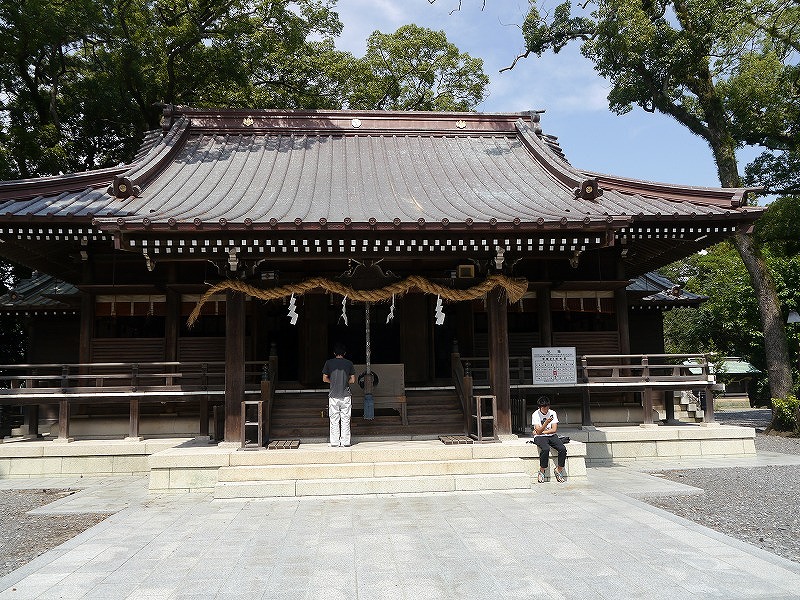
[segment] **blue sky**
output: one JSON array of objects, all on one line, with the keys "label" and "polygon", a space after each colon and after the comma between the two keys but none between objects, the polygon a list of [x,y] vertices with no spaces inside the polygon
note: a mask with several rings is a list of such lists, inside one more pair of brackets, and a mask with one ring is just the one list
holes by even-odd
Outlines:
[{"label": "blue sky", "polygon": [[[346,27],[337,47],[360,56],[364,54],[366,38],[376,29],[389,34],[408,22],[446,32],[447,38],[461,50],[484,60],[484,70],[491,80],[489,97],[477,108],[482,112],[500,112],[543,109],[542,126],[545,132],[557,136],[570,162],[576,167],[599,172],[647,180],[691,185],[719,187],[719,182],[711,154],[706,144],[669,117],[636,109],[622,117],[609,111],[606,99],[608,84],[594,72],[590,63],[579,54],[577,46],[569,47],[557,55],[549,54],[539,58],[532,56],[517,63],[514,70],[498,73],[525,49],[520,28],[528,9],[528,0],[486,0],[486,7],[481,11],[483,0],[462,0],[461,11],[451,12],[458,7],[458,0],[438,0],[432,5],[426,0],[339,0],[336,9]],[[745,151],[740,157],[740,171],[756,153]]]}]

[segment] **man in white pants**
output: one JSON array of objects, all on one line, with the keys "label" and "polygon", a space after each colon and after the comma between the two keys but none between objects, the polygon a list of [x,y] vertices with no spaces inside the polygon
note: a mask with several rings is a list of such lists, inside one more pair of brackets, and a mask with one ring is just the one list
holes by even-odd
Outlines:
[{"label": "man in white pants", "polygon": [[352,399],[349,385],[355,382],[355,371],[354,364],[344,357],[346,349],[343,343],[335,343],[334,348],[335,358],[327,360],[323,368],[322,375],[323,382],[330,384],[329,398],[330,442],[331,447],[350,447],[350,424],[352,408]]}]

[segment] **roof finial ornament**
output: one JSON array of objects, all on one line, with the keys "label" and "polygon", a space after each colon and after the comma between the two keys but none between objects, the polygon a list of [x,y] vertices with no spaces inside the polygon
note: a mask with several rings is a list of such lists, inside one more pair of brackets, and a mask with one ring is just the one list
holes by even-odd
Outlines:
[{"label": "roof finial ornament", "polygon": [[546,111],[543,109],[540,110],[530,110],[529,113],[531,124],[532,129],[537,135],[542,133],[542,129],[540,123],[540,115]]},{"label": "roof finial ornament", "polygon": [[174,121],[175,108],[173,104],[162,101],[153,104],[154,107],[162,109],[162,115],[160,123],[163,135],[167,134],[173,125]]}]

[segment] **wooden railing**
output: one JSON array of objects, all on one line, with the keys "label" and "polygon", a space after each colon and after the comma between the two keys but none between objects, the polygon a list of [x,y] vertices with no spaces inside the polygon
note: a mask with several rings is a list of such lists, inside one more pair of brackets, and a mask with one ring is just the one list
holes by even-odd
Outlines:
[{"label": "wooden railing", "polygon": [[[24,364],[0,365],[0,404],[36,406],[42,404],[59,403],[59,438],[68,438],[71,404],[83,404],[128,403],[130,419],[129,437],[139,437],[139,405],[141,401],[154,400],[164,403],[198,400],[200,405],[200,435],[208,435],[209,402],[216,398],[221,402],[225,392],[225,362],[212,362],[165,362],[53,364]],[[263,361],[248,361],[245,365],[245,393],[256,394],[262,393]],[[277,358],[269,363],[274,365],[273,373],[277,373]],[[268,401],[272,397],[271,386],[267,391]]]},{"label": "wooden railing", "polygon": [[[642,392],[643,423],[652,423],[653,400],[652,393],[655,389],[670,390],[702,390],[706,392],[706,403],[703,421],[710,422],[714,420],[712,395],[711,390],[716,381],[709,364],[709,355],[703,354],[599,354],[595,355],[582,355],[577,357],[577,383],[573,386],[562,386],[573,388],[582,395],[583,425],[590,425],[589,406],[589,397],[592,391]],[[470,374],[463,377],[470,382],[462,384],[462,390],[467,384],[472,388],[487,386],[489,382],[489,357],[463,357],[454,352],[452,357],[454,385],[461,395],[457,375],[464,372],[463,365],[470,365]],[[550,388],[532,383],[532,356],[511,356],[509,360],[509,379],[511,387],[518,390],[530,389],[545,392]],[[668,401],[665,405],[667,423],[674,421],[674,409]],[[456,363],[462,364],[461,371]]]},{"label": "wooden railing", "polygon": [[636,355],[585,355],[580,357],[579,374],[582,380],[594,386],[610,385],[612,387],[627,383],[637,385],[661,383],[667,386],[671,384],[715,384],[715,378],[710,369],[708,354],[638,354]]},{"label": "wooden railing", "polygon": [[[700,383],[715,383],[714,375],[710,371],[708,355],[702,354],[640,354],[636,355],[583,355],[577,357],[577,382],[596,386],[624,384],[643,385],[648,382],[683,383],[689,382],[693,385]],[[510,356],[509,361],[509,375],[512,386],[532,385],[532,356]],[[475,385],[486,385],[489,380],[489,357],[464,357],[454,354],[454,359],[464,364],[469,363]]]}]

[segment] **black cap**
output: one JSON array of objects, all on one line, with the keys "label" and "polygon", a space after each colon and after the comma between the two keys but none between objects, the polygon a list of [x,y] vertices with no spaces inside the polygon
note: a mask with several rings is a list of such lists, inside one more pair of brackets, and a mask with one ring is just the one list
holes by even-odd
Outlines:
[{"label": "black cap", "polygon": [[537,405],[540,407],[547,406],[549,406],[551,403],[548,397],[544,396],[540,396],[537,401]]}]

